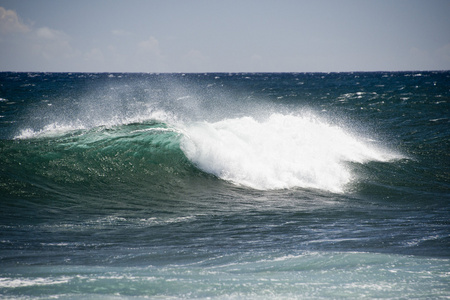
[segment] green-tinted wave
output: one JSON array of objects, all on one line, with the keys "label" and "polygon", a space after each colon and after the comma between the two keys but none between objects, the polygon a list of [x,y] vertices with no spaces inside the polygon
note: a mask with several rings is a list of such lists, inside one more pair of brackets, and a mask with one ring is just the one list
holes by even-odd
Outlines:
[{"label": "green-tinted wave", "polygon": [[139,189],[145,193],[151,194],[158,190],[170,189],[181,184],[184,179],[207,176],[195,167],[185,156],[180,147],[180,138],[182,133],[175,129],[169,128],[166,124],[154,121],[110,127],[98,127],[88,130],[76,130],[54,135],[48,134],[26,139],[3,141],[1,157],[3,163],[1,169],[4,196],[18,195],[32,197],[35,192],[53,194],[65,194],[69,191],[86,196],[99,193],[110,193],[115,190],[122,193]]}]

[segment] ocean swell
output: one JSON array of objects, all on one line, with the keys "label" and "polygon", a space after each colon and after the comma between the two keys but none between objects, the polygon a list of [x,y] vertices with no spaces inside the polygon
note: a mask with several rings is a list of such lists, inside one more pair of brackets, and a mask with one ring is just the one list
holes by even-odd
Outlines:
[{"label": "ocean swell", "polygon": [[363,164],[372,161],[385,162],[403,157],[379,146],[372,140],[358,136],[345,128],[333,124],[310,113],[295,115],[275,113],[265,119],[257,118],[251,115],[239,118],[226,118],[216,122],[202,121],[182,121],[161,111],[151,113],[147,112],[148,121],[132,118],[108,123],[89,128],[86,124],[73,122],[68,125],[52,123],[39,130],[24,129],[14,139],[19,140],[32,140],[35,147],[33,153],[29,153],[22,163],[32,159],[31,165],[40,162],[39,173],[43,172],[57,181],[91,181],[113,176],[122,178],[150,182],[158,181],[179,176],[196,176],[193,165],[202,171],[237,185],[262,190],[302,188],[311,188],[337,193],[345,192],[349,184],[358,180],[349,163]]}]

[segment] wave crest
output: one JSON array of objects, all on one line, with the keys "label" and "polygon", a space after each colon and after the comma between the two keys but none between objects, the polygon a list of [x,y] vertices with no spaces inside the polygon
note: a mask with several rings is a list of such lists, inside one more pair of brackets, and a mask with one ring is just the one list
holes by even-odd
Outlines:
[{"label": "wave crest", "polygon": [[378,148],[351,134],[342,128],[328,124],[312,115],[298,116],[277,114],[273,114],[265,121],[260,122],[251,117],[228,119],[213,123],[206,122],[196,123],[187,128],[187,134],[183,140],[181,146],[186,156],[202,170],[234,183],[257,189],[281,189],[297,187],[306,188],[315,188],[338,193],[343,192],[346,185],[355,178],[346,162],[364,163],[370,161],[386,161],[399,157],[394,154]]}]

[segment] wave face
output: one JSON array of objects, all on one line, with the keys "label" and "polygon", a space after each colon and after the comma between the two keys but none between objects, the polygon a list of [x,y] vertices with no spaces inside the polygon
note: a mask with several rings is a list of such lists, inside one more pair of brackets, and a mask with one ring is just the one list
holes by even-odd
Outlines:
[{"label": "wave face", "polygon": [[[4,150],[13,152],[11,164],[19,166],[18,172],[33,173],[45,180],[69,184],[84,183],[92,187],[94,183],[117,181],[132,184],[136,182],[147,182],[149,186],[170,185],[174,182],[209,174],[234,184],[260,190],[311,188],[342,194],[349,184],[358,180],[349,163],[363,164],[371,161],[386,162],[398,160],[404,157],[375,145],[369,140],[351,134],[344,129],[321,120],[313,115],[294,115],[272,114],[266,119],[259,121],[251,117],[227,119],[216,122],[165,123],[156,119],[154,113],[149,121],[118,125],[101,125],[89,129],[81,125],[60,125],[53,123],[37,131],[29,128],[23,129]],[[167,114],[161,113],[157,116],[164,120]]]},{"label": "wave face", "polygon": [[[252,99],[243,104],[225,93],[200,92],[196,84],[188,80],[187,85],[155,81],[156,87],[143,89],[140,83],[131,88],[128,84],[99,89],[72,101],[56,101],[44,100],[38,108],[38,112],[28,113],[33,121],[15,133],[13,140],[33,140],[37,146],[31,156],[50,151],[53,155],[45,154],[50,158],[45,162],[59,167],[52,174],[57,180],[74,181],[94,181],[119,174],[126,177],[152,181],[156,178],[166,178],[169,182],[187,171],[183,168],[188,164],[192,174],[182,176],[188,177],[202,171],[234,184],[261,190],[308,188],[340,193],[359,180],[349,163],[363,164],[372,161],[385,162],[402,159],[406,157],[376,143],[367,136],[352,133],[350,129],[329,120],[301,106],[289,113],[289,105],[280,106],[266,101],[259,102]],[[173,178],[168,178],[167,169],[174,169]],[[38,164],[34,166],[40,170],[43,166]],[[200,170],[193,171],[193,165]],[[161,167],[154,171],[154,166]]]},{"label": "wave face", "polygon": [[450,212],[450,177],[448,168],[450,72],[399,73],[264,74],[176,74],[0,73],[0,297],[16,299],[67,298],[202,298],[219,299],[242,298],[275,299],[343,297],[393,298],[404,297],[437,298],[449,295],[446,278],[450,265],[448,216]]}]

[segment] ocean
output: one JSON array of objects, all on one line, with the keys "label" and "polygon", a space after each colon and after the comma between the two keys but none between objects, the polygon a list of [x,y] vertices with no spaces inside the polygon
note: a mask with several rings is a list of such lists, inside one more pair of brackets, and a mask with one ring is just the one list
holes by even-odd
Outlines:
[{"label": "ocean", "polygon": [[140,74],[134,73],[0,73],[0,299],[380,299],[450,299],[450,71],[434,72],[275,73]]}]

